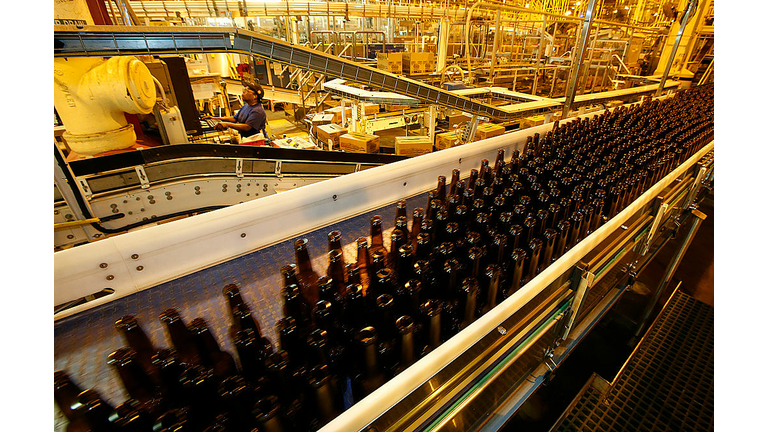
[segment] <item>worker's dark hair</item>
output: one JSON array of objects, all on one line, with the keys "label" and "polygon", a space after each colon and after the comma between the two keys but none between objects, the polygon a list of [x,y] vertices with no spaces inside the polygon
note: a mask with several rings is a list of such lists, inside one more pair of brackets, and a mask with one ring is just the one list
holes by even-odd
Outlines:
[{"label": "worker's dark hair", "polygon": [[265,94],[265,92],[259,83],[255,82],[243,81],[243,85],[249,88],[255,94],[257,98],[257,102],[261,103]]}]

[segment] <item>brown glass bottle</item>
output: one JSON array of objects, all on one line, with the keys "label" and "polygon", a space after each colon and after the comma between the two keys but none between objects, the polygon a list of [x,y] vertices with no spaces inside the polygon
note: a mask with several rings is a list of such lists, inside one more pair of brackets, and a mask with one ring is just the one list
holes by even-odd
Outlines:
[{"label": "brown glass bottle", "polygon": [[555,254],[555,249],[558,236],[557,230],[552,228],[547,228],[544,232],[542,239],[543,243],[542,256],[540,262],[540,271],[547,267],[549,265],[556,260]]},{"label": "brown glass bottle", "polygon": [[123,347],[109,354],[107,362],[115,371],[123,387],[131,398],[136,400],[154,417],[159,416],[164,410],[164,403],[158,389],[153,381],[137,361],[135,351],[127,347]]},{"label": "brown glass bottle", "polygon": [[332,249],[327,254],[329,264],[327,269],[326,276],[332,279],[332,284],[336,292],[342,292],[345,290],[347,283],[347,279],[345,273],[345,265],[341,249]]},{"label": "brown glass bottle", "polygon": [[422,355],[427,353],[438,347],[441,343],[441,330],[442,326],[441,321],[442,303],[438,300],[430,299],[420,305],[420,319],[422,323],[424,339],[422,346],[424,346]]},{"label": "brown glass bottle", "polygon": [[115,409],[109,403],[105,401],[97,391],[92,389],[86,389],[78,395],[75,401],[71,406],[75,416],[79,417],[78,426],[83,426],[83,431],[102,432],[112,432],[113,428],[109,421],[109,417]]},{"label": "brown glass bottle", "polygon": [[406,217],[406,219],[408,215],[407,213],[407,209],[406,200],[399,200],[396,202],[395,209],[395,215],[394,219],[395,221],[400,217]]},{"label": "brown glass bottle", "polygon": [[462,315],[459,324],[459,331],[465,328],[475,321],[479,290],[478,280],[473,277],[463,279],[459,292],[458,312]]},{"label": "brown glass bottle", "polygon": [[415,362],[416,358],[416,351],[415,340],[416,324],[410,315],[402,315],[396,320],[395,324],[399,337],[398,341],[399,361],[397,369],[395,371],[396,374],[407,368]]},{"label": "brown glass bottle", "polygon": [[370,225],[370,235],[371,239],[369,248],[369,252],[371,256],[378,251],[384,252],[385,256],[388,252],[384,245],[382,219],[379,215],[376,215],[371,218]]},{"label": "brown glass bottle", "polygon": [[160,381],[160,388],[164,400],[170,408],[180,408],[186,405],[185,395],[180,380],[182,374],[186,366],[178,359],[176,350],[172,348],[163,348],[156,353],[152,359],[153,365],[157,368]]},{"label": "brown glass bottle", "polygon": [[415,257],[413,251],[413,247],[409,244],[405,244],[398,249],[399,256],[395,270],[396,281],[398,286],[405,284],[409,280],[415,278],[414,271]]},{"label": "brown glass bottle", "polygon": [[399,216],[395,221],[395,230],[398,230],[402,232],[404,236],[404,242],[409,243],[411,238],[411,234],[409,232],[407,221],[407,216]]},{"label": "brown glass bottle", "polygon": [[482,305],[479,311],[481,315],[487,313],[496,306],[500,291],[503,273],[502,268],[500,265],[492,263],[492,264],[487,265],[482,274],[480,280],[481,284],[480,289],[479,300]]},{"label": "brown glass bottle", "polygon": [[307,360],[306,343],[306,333],[301,332],[297,326],[295,320],[291,317],[285,317],[277,321],[276,328],[279,338],[281,350],[287,352],[289,360],[289,366],[294,369],[301,366],[305,365]]},{"label": "brown glass bottle", "polygon": [[154,420],[139,402],[133,399],[129,399],[116,407],[109,419],[111,425],[118,430],[122,432],[145,432],[153,429]]},{"label": "brown glass bottle", "polygon": [[245,329],[252,329],[258,336],[263,337],[259,323],[253,315],[250,308],[247,304],[242,303],[237,306],[233,312],[233,319],[234,323],[230,331],[230,333]]},{"label": "brown glass bottle", "polygon": [[310,305],[315,304],[319,299],[319,294],[317,284],[319,276],[313,269],[309,253],[307,239],[302,238],[295,241],[294,246],[295,256],[297,268],[297,276],[301,293]]},{"label": "brown glass bottle", "polygon": [[121,335],[125,343],[136,352],[136,359],[153,380],[157,380],[157,372],[152,363],[152,357],[157,351],[149,338],[140,326],[136,317],[132,315],[126,315],[115,321],[115,327]]},{"label": "brown glass bottle", "polygon": [[361,329],[356,333],[354,341],[356,354],[355,355],[355,362],[357,370],[352,381],[352,389],[354,400],[358,402],[384,384],[385,378],[383,373],[380,368],[377,349],[378,339],[377,330],[373,327],[369,326]]},{"label": "brown glass bottle", "polygon": [[523,281],[525,266],[527,259],[527,255],[526,251],[520,248],[515,248],[510,255],[510,271],[508,288],[505,292],[505,298],[508,298],[521,288]]},{"label": "brown glass bottle", "polygon": [[391,234],[390,239],[390,252],[387,258],[387,267],[393,269],[397,269],[397,262],[399,258],[399,253],[398,251],[400,247],[408,243],[406,234],[398,229],[394,229]]},{"label": "brown glass bottle", "polygon": [[282,310],[284,316],[288,316],[292,317],[304,328],[309,328],[311,321],[311,309],[304,298],[301,294],[298,285],[292,284],[281,289],[281,294],[283,306]]},{"label": "brown glass bottle", "polygon": [[184,432],[197,430],[197,427],[192,425],[193,424],[188,418],[188,409],[183,408],[169,410],[159,417],[155,422],[153,426],[153,432]]},{"label": "brown glass bottle", "polygon": [[372,308],[374,306],[377,297],[383,294],[395,295],[395,279],[394,281],[395,273],[390,269],[387,268],[377,271],[374,279],[369,287],[369,289],[365,294],[369,304]]},{"label": "brown glass bottle", "polygon": [[256,420],[259,432],[288,432],[284,425],[285,421],[282,414],[282,411],[280,402],[276,396],[265,396],[257,401],[252,412]]},{"label": "brown glass bottle", "polygon": [[328,241],[328,251],[337,250],[343,250],[342,243],[342,236],[340,231],[336,230],[333,230],[328,233],[327,237]]},{"label": "brown glass bottle", "polygon": [[370,276],[368,271],[371,265],[371,258],[369,252],[368,241],[365,237],[361,237],[356,240],[357,250],[357,257],[355,267],[358,272],[361,284],[365,287],[369,286]]},{"label": "brown glass bottle", "polygon": [[311,399],[315,414],[318,420],[317,426],[320,428],[335,418],[341,413],[342,407],[339,403],[340,402],[338,392],[330,374],[328,366],[323,364],[313,367],[309,372],[309,386],[312,391],[312,395]]},{"label": "brown glass bottle", "polygon": [[86,425],[84,425],[77,414],[71,407],[77,400],[78,395],[83,391],[76,383],[74,383],[65,371],[57,370],[54,374],[54,399],[56,404],[62,413],[67,419],[70,425],[67,430],[76,431],[85,430]]},{"label": "brown glass bottle", "polygon": [[177,310],[173,308],[168,308],[160,316],[160,321],[164,324],[167,335],[172,345],[176,350],[179,360],[188,365],[198,365],[200,362],[200,356],[194,341],[193,336],[182,320]]},{"label": "brown glass bottle", "polygon": [[212,426],[208,427],[217,432],[233,430],[249,431],[257,427],[255,417],[253,416],[252,409],[257,399],[258,392],[253,385],[248,382],[241,376],[236,375],[226,378],[219,383],[217,391],[224,407],[224,414],[216,417]]},{"label": "brown glass bottle", "polygon": [[445,202],[446,198],[446,176],[438,176],[437,185],[435,189],[436,193],[436,199],[441,202]]},{"label": "brown glass bottle", "polygon": [[237,369],[236,364],[232,356],[227,351],[222,351],[215,337],[212,333],[205,319],[198,317],[189,324],[189,328],[193,334],[198,347],[198,352],[200,353],[201,365],[211,369],[215,378],[222,380],[237,374]]}]

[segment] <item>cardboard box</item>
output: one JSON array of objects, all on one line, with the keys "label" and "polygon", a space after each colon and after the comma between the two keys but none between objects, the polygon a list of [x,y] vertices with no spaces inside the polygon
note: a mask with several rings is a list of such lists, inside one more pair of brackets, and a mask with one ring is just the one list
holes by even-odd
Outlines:
[{"label": "cardboard box", "polygon": [[501,135],[505,133],[505,128],[502,126],[490,123],[486,123],[484,124],[478,125],[475,135],[475,140],[481,140]]},{"label": "cardboard box", "polygon": [[400,52],[396,53],[377,53],[377,68],[388,72],[398,74],[402,74],[403,68],[403,53]]},{"label": "cardboard box", "polygon": [[359,132],[349,132],[340,136],[340,150],[359,153],[378,153],[379,149],[379,137],[375,135],[370,135]]},{"label": "cardboard box", "polygon": [[471,119],[471,117],[461,112],[457,111],[454,111],[447,113],[446,118],[448,122],[448,128],[457,128],[463,126],[463,124]]},{"label": "cardboard box", "polygon": [[326,109],[323,113],[329,114],[333,114],[334,116],[333,122],[338,124],[342,124],[343,118],[342,112],[345,112],[345,115],[348,122],[351,120],[352,112],[351,106],[347,106],[343,107],[338,105],[337,107]]},{"label": "cardboard box", "polygon": [[313,144],[305,139],[301,137],[288,137],[290,138],[278,139],[273,141],[274,145],[281,148],[300,149],[317,149],[317,146]]},{"label": "cardboard box", "polygon": [[412,107],[409,105],[385,105],[385,110],[388,111],[400,111],[409,109]]},{"label": "cardboard box", "polygon": [[460,140],[461,135],[461,131],[452,131],[450,132],[441,133],[436,135],[435,146],[436,150],[442,150],[458,146],[462,144]]},{"label": "cardboard box", "polygon": [[313,135],[317,136],[318,132],[317,131],[317,126],[324,125],[332,123],[334,119],[334,114],[318,113],[311,118],[312,130]]},{"label": "cardboard box", "polygon": [[330,148],[338,148],[340,145],[340,137],[347,132],[347,129],[335,123],[325,125],[321,125],[317,127],[317,136],[320,141],[324,143],[329,145]]},{"label": "cardboard box", "polygon": [[395,153],[396,155],[413,157],[432,152],[433,148],[432,140],[427,136],[414,136],[412,137],[395,137]]},{"label": "cardboard box", "polygon": [[380,109],[380,104],[362,102],[361,105],[365,116],[376,114],[379,113]]},{"label": "cardboard box", "polygon": [[[543,114],[524,118],[520,122],[520,129],[523,129],[544,124],[546,119],[546,114]],[[550,123],[560,119],[561,115],[560,112],[550,113]]]},{"label": "cardboard box", "polygon": [[407,52],[403,54],[403,71],[408,74],[425,73],[435,71],[436,66],[435,55],[431,52]]}]

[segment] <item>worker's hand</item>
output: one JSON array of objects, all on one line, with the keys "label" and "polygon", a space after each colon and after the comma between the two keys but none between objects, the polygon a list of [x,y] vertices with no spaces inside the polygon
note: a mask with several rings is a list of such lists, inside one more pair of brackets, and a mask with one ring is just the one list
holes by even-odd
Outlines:
[{"label": "worker's hand", "polygon": [[224,131],[227,127],[230,124],[223,122],[219,122],[221,123],[218,123],[214,126],[216,130],[220,131]]},{"label": "worker's hand", "polygon": [[209,119],[213,119],[213,117],[209,115],[204,115],[206,116],[202,116],[201,119],[205,120]]}]

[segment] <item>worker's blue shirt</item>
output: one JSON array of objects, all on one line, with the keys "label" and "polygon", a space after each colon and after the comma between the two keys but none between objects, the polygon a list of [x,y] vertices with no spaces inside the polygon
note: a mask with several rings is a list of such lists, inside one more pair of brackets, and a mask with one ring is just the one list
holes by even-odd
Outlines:
[{"label": "worker's blue shirt", "polygon": [[244,105],[237,113],[234,117],[237,123],[244,123],[250,125],[251,129],[247,131],[240,131],[241,137],[247,137],[262,132],[266,138],[265,123],[266,125],[266,113],[263,107],[258,103],[254,105]]}]

